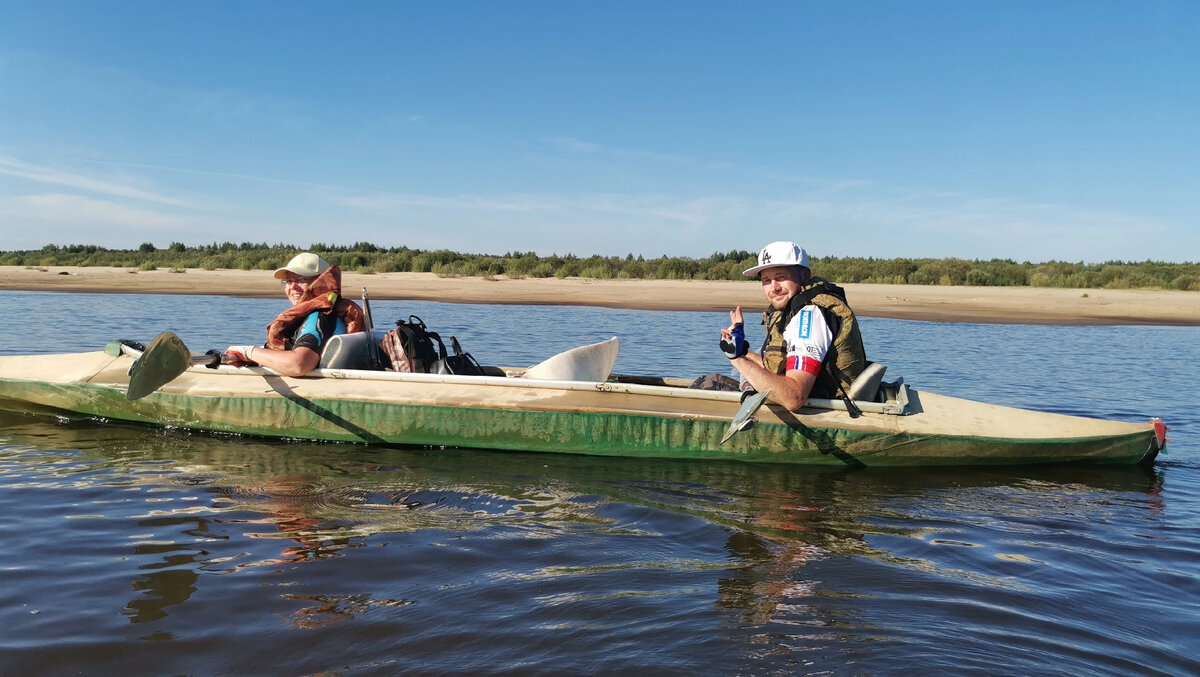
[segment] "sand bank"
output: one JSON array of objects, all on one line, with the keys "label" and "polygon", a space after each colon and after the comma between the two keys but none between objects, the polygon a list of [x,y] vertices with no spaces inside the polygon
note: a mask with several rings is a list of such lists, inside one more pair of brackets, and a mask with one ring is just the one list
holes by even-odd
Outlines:
[{"label": "sand bank", "polygon": [[[849,284],[844,286],[852,306],[859,315],[928,321],[1083,325],[1130,324],[1200,325],[1200,292],[1145,290],[1114,290]],[[347,296],[357,299],[366,285],[372,299],[409,299],[449,302],[548,305],[585,305],[617,308],[722,311],[739,305],[756,312],[766,305],[758,284],[752,281],[699,281],[635,280],[442,278],[430,273],[395,273],[373,274],[344,273],[343,286]],[[0,265],[0,290],[176,294],[205,294],[256,297],[283,296],[279,286],[267,271],[216,270],[142,271],[123,268],[66,267],[30,268]]]}]

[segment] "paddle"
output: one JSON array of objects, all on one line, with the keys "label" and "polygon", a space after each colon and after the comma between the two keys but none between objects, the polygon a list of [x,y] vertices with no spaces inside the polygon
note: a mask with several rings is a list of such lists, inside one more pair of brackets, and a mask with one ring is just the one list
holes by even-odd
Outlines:
[{"label": "paddle", "polygon": [[374,328],[368,295],[365,285],[362,289],[362,299],[367,337],[369,363],[372,369],[382,369],[385,367],[379,341],[375,340]]},{"label": "paddle", "polygon": [[193,356],[180,338],[172,332],[167,331],[159,334],[152,340],[140,357],[136,359],[129,371],[130,378],[126,398],[131,401],[141,399],[173,380],[185,371],[193,364],[202,364],[214,368],[220,365],[220,354],[213,350],[201,356]]},{"label": "paddle", "polygon": [[763,405],[771,391],[756,392],[742,402],[741,406],[721,440],[719,444],[724,444],[738,432],[749,429],[755,421],[750,417]]}]

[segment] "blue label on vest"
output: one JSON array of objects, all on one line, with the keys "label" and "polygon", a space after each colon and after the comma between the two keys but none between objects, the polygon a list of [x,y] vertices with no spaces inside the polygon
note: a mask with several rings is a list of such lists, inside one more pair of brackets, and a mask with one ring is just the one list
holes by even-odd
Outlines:
[{"label": "blue label on vest", "polygon": [[812,311],[808,309],[805,309],[800,312],[800,318],[799,335],[801,339],[806,339],[810,338],[811,331]]}]

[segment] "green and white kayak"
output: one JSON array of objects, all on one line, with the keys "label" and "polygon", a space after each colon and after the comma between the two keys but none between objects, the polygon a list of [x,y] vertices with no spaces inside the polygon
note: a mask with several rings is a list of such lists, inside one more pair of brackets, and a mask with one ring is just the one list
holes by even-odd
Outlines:
[{"label": "green and white kayak", "polygon": [[180,363],[177,376],[130,399],[130,370],[142,351],[126,343],[111,343],[105,350],[83,353],[0,357],[0,408],[224,433],[373,444],[513,450],[630,457],[744,461],[849,467],[983,465],[1085,462],[1120,464],[1151,463],[1165,444],[1165,427],[1160,419],[1136,423],[1046,413],[982,403],[915,390],[901,381],[878,383],[850,408],[842,400],[812,400],[795,413],[768,402],[722,444],[741,406],[740,393],[690,389],[688,380],[609,374],[616,343],[606,342],[591,348],[603,354],[597,362],[564,354],[528,370],[489,367],[484,376],[399,373],[327,366],[293,379],[259,367],[208,366]]}]

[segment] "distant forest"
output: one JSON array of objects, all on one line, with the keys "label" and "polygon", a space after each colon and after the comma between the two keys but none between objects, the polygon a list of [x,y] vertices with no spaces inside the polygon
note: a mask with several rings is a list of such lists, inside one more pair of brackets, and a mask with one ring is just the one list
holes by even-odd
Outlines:
[{"label": "distant forest", "polygon": [[[605,256],[579,257],[571,254],[540,256],[532,252],[512,252],[501,255],[468,254],[445,250],[424,250],[405,247],[387,248],[363,242],[348,246],[314,244],[304,249],[285,244],[225,243],[190,247],[176,241],[163,250],[148,242],[133,250],[109,249],[93,245],[46,246],[37,251],[0,251],[0,265],[33,267],[66,266],[123,267],[141,270],[229,269],[270,270],[280,267],[299,251],[313,251],[347,271],[363,273],[428,272],[447,277],[540,278],[746,280],[741,271],[755,264],[755,252],[736,250],[700,258],[681,257]],[[1200,263],[1130,262],[1018,262],[1008,259],[979,260],[916,258],[813,257],[810,262],[814,274],[839,283],[879,283],[925,285],[1016,286],[1075,288],[1146,288],[1200,291]]]}]

